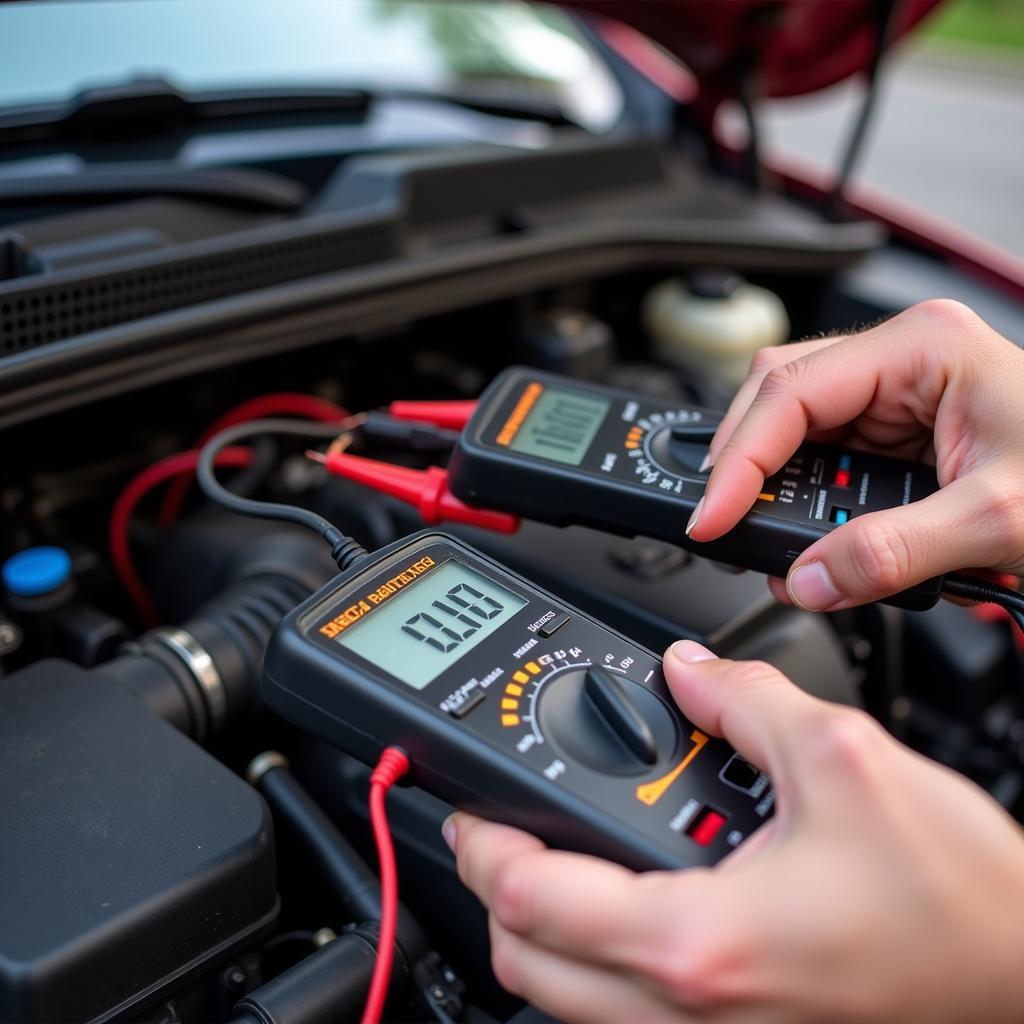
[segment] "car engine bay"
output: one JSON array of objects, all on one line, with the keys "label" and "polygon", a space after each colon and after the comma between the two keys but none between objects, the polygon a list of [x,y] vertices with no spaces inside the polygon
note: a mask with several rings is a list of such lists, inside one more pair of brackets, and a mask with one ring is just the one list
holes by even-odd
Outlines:
[{"label": "car engine bay", "polygon": [[[209,502],[193,483],[198,447],[219,429],[249,420],[287,416],[345,440],[353,452],[418,470],[447,462],[452,436],[380,412],[396,400],[473,401],[498,372],[515,363],[664,400],[724,410],[756,345],[725,362],[686,359],[667,325],[685,300],[752,301],[760,312],[748,334],[797,338],[861,328],[916,300],[922,274],[934,291],[963,294],[998,327],[1023,315],[1005,295],[864,219],[829,220],[791,195],[757,193],[653,142],[568,135],[541,150],[485,146],[307,161],[301,176],[267,164],[184,175],[159,187],[97,173],[89,188],[108,189],[104,203],[73,209],[22,182],[22,199],[42,209],[19,220],[6,198],[0,230],[0,526],[5,564],[0,623],[0,1020],[295,1023],[358,1020],[376,955],[379,882],[366,808],[369,767],[268,712],[260,695],[262,656],[278,620],[338,574],[326,544],[289,523],[242,518]],[[665,542],[527,522],[512,535],[457,524],[444,529],[656,653],[682,636],[730,657],[766,659],[816,696],[865,708],[910,746],[974,779],[1024,821],[1024,717],[1019,640],[1005,616],[945,603],[919,614],[877,604],[821,617],[775,603],[761,575],[734,571]],[[460,883],[439,829],[450,808],[413,784],[390,795],[401,897],[389,1019],[481,1022],[540,1020],[500,988],[490,971],[485,914]],[[397,499],[331,475],[304,455],[309,439],[266,436],[224,466],[233,491],[313,510],[373,552],[423,528],[417,514]]]}]

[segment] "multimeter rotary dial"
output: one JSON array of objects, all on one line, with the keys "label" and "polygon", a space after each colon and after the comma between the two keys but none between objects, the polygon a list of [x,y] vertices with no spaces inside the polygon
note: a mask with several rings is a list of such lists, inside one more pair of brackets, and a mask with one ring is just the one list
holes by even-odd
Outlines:
[{"label": "multimeter rotary dial", "polygon": [[719,421],[702,418],[696,421],[667,424],[658,428],[648,436],[646,445],[651,461],[667,474],[672,476],[705,479],[707,470],[702,467]]},{"label": "multimeter rotary dial", "polygon": [[652,767],[671,758],[677,746],[677,732],[673,716],[663,701],[644,686],[601,666],[591,665],[560,670],[538,690],[538,725],[545,738],[578,762],[596,771],[616,775],[640,775],[650,772]]}]

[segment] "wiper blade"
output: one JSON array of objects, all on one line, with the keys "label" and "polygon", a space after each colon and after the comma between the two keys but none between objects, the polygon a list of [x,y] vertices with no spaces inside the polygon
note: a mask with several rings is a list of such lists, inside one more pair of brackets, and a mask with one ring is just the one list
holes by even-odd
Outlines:
[{"label": "wiper blade", "polygon": [[334,115],[346,121],[363,121],[375,99],[411,100],[449,104],[499,117],[533,121],[555,126],[578,126],[555,104],[528,97],[497,96],[461,91],[439,91],[397,88],[366,89],[350,88],[278,88],[183,92],[165,79],[142,79],[82,91],[65,102],[0,109],[0,144],[54,142],[77,144],[180,134],[223,120],[288,119]]},{"label": "wiper blade", "polygon": [[206,122],[228,119],[265,118],[283,116],[336,114],[347,120],[361,120],[370,108],[371,96],[364,90],[342,88],[290,88],[222,90],[186,94],[164,79],[140,79],[120,84],[84,90],[65,102],[0,109],[0,143],[55,141],[79,143],[172,134],[192,130]]},{"label": "wiper blade", "polygon": [[113,201],[157,195],[202,199],[240,207],[296,213],[304,207],[309,198],[309,191],[300,183],[280,175],[251,169],[233,169],[179,170],[158,167],[125,169],[117,168],[92,169],[74,173],[40,175],[0,179],[0,207],[36,202],[49,204],[88,201]]},{"label": "wiper blade", "polygon": [[569,117],[563,109],[556,104],[533,98],[505,96],[494,96],[463,91],[442,91],[407,89],[383,88],[372,91],[372,97],[378,99],[419,100],[453,105],[494,116],[542,123],[556,127],[579,127],[578,123]]}]

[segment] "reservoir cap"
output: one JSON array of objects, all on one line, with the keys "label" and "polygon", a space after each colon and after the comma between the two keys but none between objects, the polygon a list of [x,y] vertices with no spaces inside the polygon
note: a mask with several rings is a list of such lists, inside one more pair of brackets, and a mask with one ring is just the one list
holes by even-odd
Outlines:
[{"label": "reservoir cap", "polygon": [[63,548],[52,546],[38,546],[25,549],[12,556],[2,565],[2,576],[5,587],[13,597],[36,597],[51,593],[70,581],[72,570],[71,558]]}]

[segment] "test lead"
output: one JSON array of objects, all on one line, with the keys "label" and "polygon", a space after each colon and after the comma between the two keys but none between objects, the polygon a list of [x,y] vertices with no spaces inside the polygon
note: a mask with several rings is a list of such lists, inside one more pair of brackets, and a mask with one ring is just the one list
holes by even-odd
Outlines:
[{"label": "test lead", "polygon": [[448,486],[448,474],[446,470],[433,466],[420,470],[336,451],[324,453],[310,449],[306,454],[311,460],[321,463],[330,473],[368,486],[379,492],[387,494],[415,507],[425,523],[433,525],[445,521],[462,523],[501,533],[511,534],[517,531],[520,524],[518,517],[503,512],[469,506],[453,495]]},{"label": "test lead", "polygon": [[398,400],[390,403],[387,410],[394,419],[416,421],[433,424],[438,427],[460,430],[464,428],[476,410],[477,400],[431,401],[420,401]]}]

